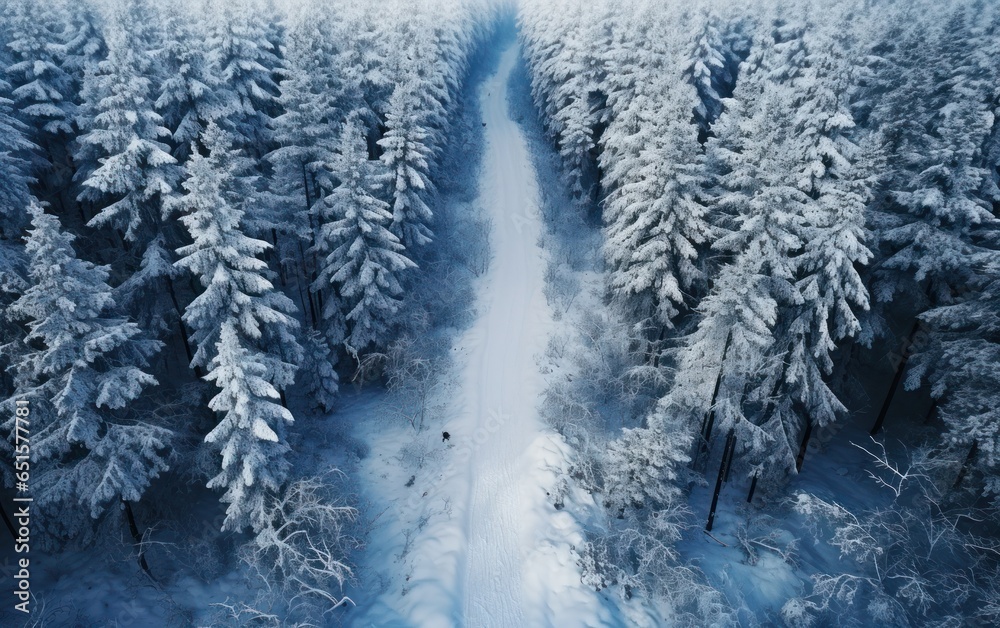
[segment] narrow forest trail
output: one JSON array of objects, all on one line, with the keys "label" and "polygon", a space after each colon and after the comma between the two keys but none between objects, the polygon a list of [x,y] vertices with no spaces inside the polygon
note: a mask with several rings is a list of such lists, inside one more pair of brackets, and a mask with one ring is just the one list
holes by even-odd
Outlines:
[{"label": "narrow forest trail", "polygon": [[[400,496],[378,506],[392,512],[369,548],[369,568],[380,574],[381,593],[351,624],[364,627],[394,625],[430,628],[552,628],[568,626],[619,626],[603,598],[583,582],[576,549],[584,544],[583,532],[569,506],[557,510],[548,497],[568,471],[569,448],[560,436],[545,426],[538,412],[546,380],[543,356],[556,327],[544,291],[547,254],[538,244],[544,231],[536,174],[529,141],[508,108],[508,83],[519,61],[519,46],[511,40],[500,55],[498,67],[480,86],[478,97],[485,150],[478,185],[478,208],[490,221],[490,267],[477,279],[476,320],[454,340],[445,396],[441,401],[441,428],[451,436],[446,443],[436,434],[414,434],[407,426],[386,427],[376,438],[369,469],[373,492]],[[406,467],[407,453],[412,442],[422,452],[417,465]]]},{"label": "narrow forest trail", "polygon": [[462,383],[465,406],[462,421],[475,442],[475,455],[470,458],[470,483],[466,514],[467,549],[461,582],[464,626],[526,626],[522,566],[530,530],[524,529],[534,518],[524,511],[530,507],[530,470],[524,468],[528,449],[542,430],[537,410],[541,385],[535,358],[545,347],[551,318],[543,292],[544,260],[538,242],[542,228],[535,177],[524,136],[508,111],[507,84],[518,57],[518,47],[512,44],[503,54],[496,74],[484,84],[481,105],[487,143],[479,199],[492,222],[491,244],[492,262],[479,291],[479,318],[467,336],[468,360]]}]

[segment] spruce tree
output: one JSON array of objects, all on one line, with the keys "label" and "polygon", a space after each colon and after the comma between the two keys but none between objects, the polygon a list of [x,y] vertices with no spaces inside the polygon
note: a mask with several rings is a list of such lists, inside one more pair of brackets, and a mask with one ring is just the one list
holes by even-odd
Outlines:
[{"label": "spruce tree", "polygon": [[84,91],[94,100],[84,106],[92,116],[84,120],[86,133],[78,139],[80,146],[77,156],[80,168],[76,176],[82,183],[81,200],[90,203],[97,211],[89,224],[96,227],[107,226],[123,230],[126,240],[140,243],[143,249],[160,229],[162,202],[175,188],[180,172],[163,139],[170,137],[170,131],[164,127],[162,117],[154,110],[152,85],[155,78],[155,64],[151,52],[155,43],[155,35],[148,25],[151,15],[145,0],[122,0],[113,11],[107,34],[108,58],[100,63],[94,73],[87,75]]},{"label": "spruce tree", "polygon": [[[644,94],[632,102],[656,104],[650,119],[632,138],[608,137],[605,141],[618,147],[613,160],[604,160],[608,180],[615,183],[606,202],[605,256],[611,267],[609,282],[612,293],[627,303],[635,304],[639,312],[650,311],[659,325],[672,327],[674,317],[691,304],[690,295],[703,287],[705,277],[697,262],[700,250],[710,235],[704,189],[708,176],[697,138],[698,130],[686,116],[695,99],[694,89],[676,82],[676,73],[663,68],[661,76],[647,76],[644,84],[635,87]],[[669,90],[656,87],[674,82]],[[646,89],[661,95],[654,98]],[[609,132],[619,132],[616,125]]]},{"label": "spruce tree", "polygon": [[[276,148],[265,157],[271,169],[266,196],[262,197],[268,207],[260,224],[261,228],[271,227],[274,231],[262,235],[276,240],[276,252],[283,261],[298,260],[289,270],[300,277],[300,285],[312,283],[316,276],[316,257],[305,253],[315,242],[319,228],[311,207],[334,188],[336,183],[327,165],[335,159],[337,122],[351,105],[345,92],[339,64],[338,51],[334,45],[335,23],[312,4],[304,4],[291,19],[287,33],[281,93],[278,103],[282,112],[271,122]],[[314,326],[318,324],[319,306],[314,294],[303,295],[302,309],[309,313]]]},{"label": "spruce tree", "polygon": [[727,48],[718,27],[718,16],[701,12],[693,21],[694,39],[683,73],[688,82],[696,88],[698,97],[693,113],[704,138],[722,111],[722,94],[726,94],[732,87],[733,79],[726,56]]},{"label": "spruce tree", "polygon": [[908,42],[922,41],[916,55],[900,46],[886,72],[900,77],[885,98],[885,107],[876,109],[873,120],[889,142],[888,192],[872,210],[876,241],[881,250],[874,276],[873,293],[880,304],[888,304],[905,295],[920,309],[950,303],[954,291],[969,280],[972,262],[981,243],[976,234],[980,226],[993,220],[990,201],[981,193],[991,185],[993,175],[982,150],[992,132],[994,116],[990,103],[988,74],[974,62],[967,9],[957,6],[930,35],[915,27],[903,35]]},{"label": "spruce tree", "polygon": [[393,217],[391,231],[401,242],[408,252],[430,243],[432,235],[429,225],[432,219],[432,213],[425,200],[432,190],[429,178],[429,171],[432,155],[428,145],[432,133],[425,129],[414,107],[415,93],[419,87],[404,79],[393,92],[386,115],[386,132],[378,143],[383,149],[382,161],[392,176],[389,186],[391,196]]},{"label": "spruce tree", "polygon": [[979,256],[977,277],[968,290],[953,303],[933,308],[921,316],[931,331],[929,344],[913,358],[913,367],[908,376],[908,387],[916,388],[924,379],[931,383],[931,394],[938,402],[938,413],[946,428],[944,445],[959,450],[959,459],[965,459],[965,464],[980,470],[986,491],[1000,504],[1000,480],[996,471],[1000,464],[1000,380],[995,366],[1000,358],[1000,263],[1000,253],[994,250]]},{"label": "spruce tree", "polygon": [[78,102],[85,74],[89,69],[93,68],[106,57],[107,52],[99,17],[89,0],[80,0],[66,3],[65,10],[67,14],[61,35],[60,56],[62,69],[69,75],[72,82],[71,92]]},{"label": "spruce tree", "polygon": [[231,111],[223,127],[233,134],[237,146],[254,159],[261,158],[273,149],[272,119],[279,114],[277,101],[280,93],[275,79],[282,66],[275,43],[268,37],[273,34],[257,16],[263,8],[256,0],[213,0],[209,3],[210,17],[208,42],[211,50],[212,62],[218,69],[222,83],[226,86],[229,97],[225,105]]},{"label": "spruce tree", "polygon": [[194,274],[204,289],[186,308],[183,319],[193,331],[192,336],[197,346],[192,364],[207,367],[206,378],[221,389],[208,406],[223,417],[205,440],[219,449],[222,457],[220,473],[209,482],[209,487],[226,489],[222,501],[229,504],[224,530],[260,529],[267,494],[277,491],[287,472],[284,424],[292,422],[292,415],[280,402],[282,392],[292,384],[304,354],[296,338],[297,323],[291,301],[274,287],[267,265],[259,256],[271,246],[242,233],[243,205],[234,203],[231,186],[248,164],[240,155],[227,131],[210,122],[201,140],[209,155],[192,152],[183,186],[187,193],[176,201],[189,212],[180,218],[194,242],[178,249],[177,266]]},{"label": "spruce tree", "polygon": [[219,448],[222,457],[220,473],[209,481],[208,487],[226,489],[221,501],[229,504],[222,529],[238,531],[248,527],[257,532],[264,526],[267,498],[279,491],[290,466],[286,459],[289,449],[284,439],[285,425],[293,422],[292,414],[278,403],[279,393],[269,379],[269,357],[249,346],[239,320],[233,316],[222,323],[206,379],[213,382],[221,391],[210,401],[209,408],[223,416],[220,422],[206,437],[207,442]]},{"label": "spruce tree", "polygon": [[797,307],[787,333],[793,344],[788,350],[790,361],[786,374],[791,396],[802,404],[806,426],[826,426],[847,410],[823,381],[834,367],[830,354],[843,340],[861,334],[858,313],[869,310],[869,294],[858,271],[873,258],[867,246],[866,212],[881,166],[881,135],[864,135],[855,129],[849,102],[855,88],[850,47],[821,33],[810,39],[809,56],[801,77],[793,81],[795,118],[793,144],[787,148],[799,155],[799,188],[811,198],[805,209],[804,250],[797,260],[797,288],[803,303]]},{"label": "spruce tree", "polygon": [[373,170],[380,164],[366,160],[365,139],[358,121],[353,119],[346,124],[341,136],[340,150],[333,166],[335,174],[341,182],[319,205],[319,215],[322,223],[317,249],[324,257],[320,274],[312,289],[327,291],[326,306],[323,315],[328,329],[338,327],[342,316],[348,326],[348,333],[344,340],[345,347],[355,356],[372,346],[385,342],[399,306],[402,293],[400,274],[415,265],[403,252],[403,246],[390,230],[392,216],[388,204],[378,198],[386,176]]},{"label": "spruce tree", "polygon": [[27,222],[27,213],[25,209],[30,203],[30,186],[34,181],[31,170],[31,153],[36,147],[25,137],[26,127],[15,117],[14,104],[8,97],[10,86],[0,78],[0,238],[9,241],[19,237],[21,229]]},{"label": "spruce tree", "polygon": [[58,218],[44,213],[38,205],[31,206],[32,226],[27,239],[29,288],[8,309],[9,316],[24,323],[28,330],[13,366],[17,393],[6,405],[12,407],[17,398],[32,401],[33,496],[41,506],[65,508],[73,503],[85,506],[92,517],[98,517],[111,502],[120,499],[134,501],[141,498],[151,480],[167,469],[166,455],[172,432],[148,421],[134,406],[142,391],[158,382],[147,371],[149,358],[159,350],[160,342],[146,339],[135,324],[117,315],[107,269],[79,259],[72,247],[73,237],[61,231]]},{"label": "spruce tree", "polygon": [[61,48],[58,33],[54,31],[56,18],[50,5],[23,0],[15,0],[11,3],[9,18],[10,40],[6,43],[12,57],[12,63],[7,69],[8,79],[13,87],[12,96],[24,121],[29,125],[34,140],[41,144],[72,133],[75,108],[72,98],[72,80],[60,64]]},{"label": "spruce tree", "polygon": [[258,257],[271,247],[267,242],[251,238],[242,232],[244,213],[242,205],[234,202],[231,186],[248,166],[247,161],[240,156],[228,133],[211,123],[202,138],[209,156],[193,153],[186,167],[187,173],[183,186],[186,193],[174,202],[188,212],[180,218],[194,242],[179,248],[177,266],[194,274],[204,289],[185,309],[183,319],[193,331],[192,336],[197,346],[192,366],[207,367],[214,356],[222,324],[230,319],[245,341],[265,352],[260,359],[266,363],[268,381],[282,390],[291,383],[302,353],[294,335],[298,324],[292,316],[295,307],[288,298],[273,286],[267,264]]},{"label": "spruce tree", "polygon": [[218,121],[231,112],[227,107],[226,87],[221,81],[218,68],[214,65],[207,46],[205,29],[190,16],[175,13],[167,16],[164,47],[162,53],[166,78],[158,88],[155,108],[162,115],[164,126],[170,130],[174,156],[184,160],[192,147],[192,143],[198,141],[209,123]]}]

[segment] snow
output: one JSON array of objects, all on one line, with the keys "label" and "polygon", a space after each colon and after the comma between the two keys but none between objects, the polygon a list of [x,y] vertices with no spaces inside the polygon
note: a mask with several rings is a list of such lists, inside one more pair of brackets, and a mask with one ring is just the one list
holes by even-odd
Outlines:
[{"label": "snow", "polygon": [[[811,575],[845,572],[845,560],[834,545],[815,541],[804,518],[790,511],[797,494],[807,493],[836,502],[854,512],[876,507],[892,508],[891,492],[878,486],[867,474],[876,470],[869,456],[851,443],[873,448],[868,433],[885,392],[885,383],[892,377],[888,359],[872,358],[861,361],[859,379],[865,391],[850,403],[850,414],[837,423],[814,432],[801,472],[791,478],[787,486],[775,491],[757,490],[752,508],[745,504],[750,481],[734,473],[722,491],[712,533],[714,540],[703,532],[721,451],[722,439],[717,432],[706,476],[709,481],[693,489],[688,502],[695,515],[695,525],[677,545],[685,563],[696,565],[706,573],[711,584],[725,594],[744,620],[751,614],[774,621],[786,600],[809,592]],[[900,430],[913,429],[913,424],[926,413],[928,402],[925,394],[900,390],[889,413],[885,437],[886,444],[897,461],[903,457]],[[750,527],[757,518],[764,524],[759,532],[747,536],[777,535],[773,545],[782,548],[794,547],[792,563],[786,562],[773,552],[758,546],[758,559],[754,565],[741,548],[738,536],[741,526]]]},{"label": "snow", "polygon": [[528,622],[520,625],[544,627],[583,626],[615,626],[620,622],[613,622],[603,598],[582,583],[576,548],[584,543],[583,530],[574,513],[594,504],[589,495],[582,495],[576,492],[567,497],[567,509],[554,512],[545,492],[539,491],[538,487],[553,489],[559,479],[568,476],[568,461],[572,455],[569,445],[558,435],[547,432],[539,435],[529,449],[526,466],[536,485],[530,500],[524,502],[525,524],[531,535],[524,540],[527,552],[522,569],[527,600]]},{"label": "snow", "polygon": [[[62,293],[43,270],[61,269],[27,244],[30,263],[14,254],[28,201],[27,138],[38,139],[40,163],[79,165],[40,173],[36,187],[70,258],[92,273],[101,333],[84,343],[88,360],[67,377],[94,394],[68,430],[91,454],[35,451],[73,481],[36,473],[39,501],[61,486],[90,507],[40,513],[35,521],[72,539],[65,548],[33,547],[34,624],[246,625],[243,602],[289,626],[309,612],[240,558],[287,533],[247,536],[245,522],[274,531],[280,518],[239,510],[286,477],[298,487],[318,473],[334,501],[359,509],[336,554],[350,564],[319,585],[352,601],[315,617],[308,625],[517,627],[706,625],[901,624],[965,625],[996,609],[995,512],[979,521],[987,424],[996,352],[987,327],[997,302],[975,260],[996,250],[969,248],[993,232],[991,167],[1000,151],[989,101],[992,14],[936,13],[914,28],[891,29],[906,7],[879,5],[848,38],[796,10],[775,31],[773,2],[692,12],[681,3],[549,2],[432,1],[411,16],[401,1],[370,15],[358,2],[329,13],[310,0],[283,26],[226,8],[149,23],[144,1],[111,11],[101,40],[87,11],[52,9],[46,21],[68,20],[65,77],[25,13],[13,27],[35,43],[9,47],[10,91],[27,122],[14,124],[12,103],[0,97],[0,132],[15,155],[0,164],[1,239],[9,339],[31,345],[15,365],[18,388],[59,379],[30,371],[32,357],[53,352],[30,300]],[[205,247],[239,262],[255,313],[207,326],[224,274],[194,254]],[[886,452],[886,465],[918,459],[944,494],[879,485],[877,461],[862,446]],[[715,404],[711,450],[678,475],[687,446],[665,447],[674,421],[697,426]],[[739,448],[731,479],[727,471],[711,534],[703,532],[727,431],[736,423]],[[975,435],[980,457],[959,491],[952,488],[953,454],[919,447],[967,444]],[[877,443],[868,434],[890,382],[913,355]],[[31,62],[67,104],[30,104]],[[216,158],[213,120],[237,136],[245,157]],[[79,478],[97,459],[107,478],[137,477],[81,492]],[[124,76],[137,108],[116,119],[115,78]],[[802,416],[813,426],[803,468],[797,456]],[[222,227],[189,222],[207,211],[225,214]],[[303,366],[295,328],[299,313],[309,357]],[[64,122],[80,102],[78,142]],[[0,572],[10,575],[15,555],[0,547]],[[0,626],[21,624],[9,605],[0,609]],[[142,55],[162,38],[162,65]],[[349,265],[336,257],[362,249],[372,254]],[[250,417],[225,436],[250,396]],[[210,57],[238,84],[223,88]],[[760,480],[752,504],[746,502],[751,473]],[[941,398],[935,415],[925,383]],[[337,360],[346,331],[349,359]],[[846,342],[861,331],[868,348]],[[221,503],[217,486],[235,485]]]},{"label": "snow", "polygon": [[[540,420],[538,408],[545,381],[538,364],[553,329],[552,314],[543,292],[546,253],[539,245],[543,232],[537,184],[525,137],[508,111],[507,85],[520,53],[513,44],[502,53],[497,71],[481,86],[480,99],[486,146],[478,202],[492,221],[490,269],[479,279],[475,323],[458,337],[453,348],[455,389],[441,393],[446,402],[443,419],[428,436],[416,434],[408,426],[377,429],[368,473],[377,489],[397,496],[384,502],[396,521],[385,521],[370,539],[367,563],[384,577],[405,573],[399,589],[391,586],[353,618],[352,625],[477,626],[588,626],[609,625],[600,597],[582,583],[574,547],[584,542],[581,528],[571,513],[555,509],[547,497],[568,467],[569,446]],[[413,484],[398,455],[416,442],[424,453]],[[442,442],[439,430],[451,433],[450,441]]]},{"label": "snow", "polygon": [[551,316],[542,291],[544,262],[537,243],[541,227],[535,183],[524,141],[515,122],[508,117],[506,86],[518,52],[513,46],[504,53],[497,74],[484,85],[483,116],[487,131],[487,154],[480,194],[493,218],[493,261],[481,291],[481,317],[463,344],[470,348],[458,418],[448,426],[459,442],[471,438],[477,454],[471,460],[466,532],[468,546],[462,568],[463,616],[469,625],[526,626],[522,601],[522,539],[529,538],[528,519],[532,488],[523,481],[523,472],[532,470],[521,461],[540,429],[537,413],[539,376],[533,357],[543,349]]}]

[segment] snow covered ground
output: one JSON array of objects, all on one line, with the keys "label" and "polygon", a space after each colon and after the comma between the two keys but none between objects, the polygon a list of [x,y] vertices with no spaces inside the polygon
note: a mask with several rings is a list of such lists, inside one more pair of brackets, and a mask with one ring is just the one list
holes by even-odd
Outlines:
[{"label": "snow covered ground", "polygon": [[[538,366],[552,329],[552,315],[543,290],[546,257],[539,245],[543,229],[536,181],[524,136],[510,114],[507,99],[509,78],[518,60],[518,48],[511,44],[502,54],[497,71],[481,85],[480,99],[486,146],[478,200],[492,222],[490,245],[493,258],[478,286],[476,322],[455,341],[452,374],[458,385],[447,391],[442,420],[421,435],[404,425],[378,431],[367,471],[376,487],[398,497],[385,502],[395,520],[382,522],[370,541],[369,566],[391,582],[380,599],[354,616],[354,625],[476,626],[482,627],[602,625],[602,602],[596,593],[582,584],[573,545],[582,542],[581,530],[569,513],[555,509],[546,497],[566,466],[566,448],[559,437],[540,423],[538,407],[544,380]],[[412,451],[415,441],[422,445],[413,482],[405,481],[406,455],[385,461],[396,452]],[[445,443],[440,436],[444,430],[451,436]]]},{"label": "snow covered ground", "polygon": [[542,289],[544,261],[537,244],[540,228],[535,183],[523,138],[506,110],[506,85],[518,51],[512,46],[504,54],[497,74],[484,85],[483,119],[487,129],[487,155],[480,195],[493,220],[493,262],[480,291],[481,317],[462,342],[467,354],[457,416],[445,426],[455,435],[457,447],[469,452],[469,489],[464,516],[466,547],[462,552],[461,578],[462,616],[469,625],[525,626],[522,577],[524,540],[530,538],[531,511],[541,490],[531,484],[535,477],[524,455],[540,431],[537,413],[539,376],[534,358],[544,347],[550,317]]},{"label": "snow covered ground", "polygon": [[[434,331],[449,342],[450,364],[438,376],[424,429],[418,431],[391,411],[392,397],[377,385],[358,391],[345,384],[338,410],[329,418],[302,416],[301,468],[315,471],[337,466],[361,483],[351,503],[361,503],[368,546],[356,556],[361,564],[347,592],[357,606],[342,606],[331,619],[351,626],[498,627],[655,626],[661,617],[641,599],[620,600],[608,588],[598,593],[581,582],[578,550],[585,542],[583,527],[600,527],[604,509],[585,490],[558,486],[569,475],[573,451],[539,416],[540,397],[552,380],[578,375],[545,351],[550,341],[577,342],[580,313],[600,310],[605,278],[593,262],[576,266],[557,256],[552,213],[543,219],[537,167],[548,150],[541,135],[518,125],[529,112],[527,84],[514,81],[517,100],[511,105],[511,75],[518,69],[519,49],[508,41],[495,68],[478,88],[478,117],[473,124],[484,145],[476,210],[489,219],[491,263],[476,281],[475,319],[467,329]],[[701,531],[713,484],[695,487],[690,497],[695,523],[678,547],[685,563],[699,567],[739,612],[742,623],[778,623],[782,603],[808,590],[810,576],[835,571],[843,560],[829,544],[813,543],[806,525],[781,498],[804,490],[852,507],[886,503],[887,496],[866,477],[873,465],[851,442],[866,443],[874,404],[881,400],[889,373],[870,365],[871,377],[863,378],[871,403],[859,403],[833,443],[816,436],[817,451],[810,450],[804,470],[781,495],[758,494],[755,507],[745,506],[746,478],[735,478],[725,487],[712,539]],[[228,536],[217,537],[216,496],[203,490],[192,501],[190,531],[158,531],[149,557],[157,573],[182,572],[169,548],[171,543],[206,547],[196,573],[155,586],[139,574],[132,556],[124,550],[114,569],[92,570],[81,586],[79,578],[93,558],[89,551],[69,554],[52,573],[38,573],[52,601],[45,613],[57,626],[113,614],[120,624],[213,625],[226,615],[218,603],[252,598],[241,563],[226,560]],[[546,299],[546,272],[553,256],[575,280],[577,291],[555,306]],[[901,392],[886,428],[888,432],[926,411],[926,398]],[[755,536],[782,549],[791,548],[789,561],[761,545],[749,557],[740,541]],[[573,234],[573,242],[597,246],[582,234]],[[709,478],[718,463],[718,450],[709,463]],[[559,185],[549,172],[541,185]],[[558,493],[560,509],[551,504]]]},{"label": "snow covered ground", "polygon": [[[581,375],[546,349],[550,342],[578,344],[582,314],[601,310],[604,278],[593,255],[581,255],[570,263],[564,240],[596,246],[584,233],[554,234],[553,229],[582,227],[552,224],[570,210],[538,184],[557,186],[558,175],[544,167],[548,147],[540,131],[524,121],[532,114],[526,82],[510,79],[518,68],[519,48],[508,39],[494,68],[480,84],[467,125],[484,142],[474,210],[489,220],[491,263],[475,281],[475,320],[464,329],[436,329],[451,360],[438,376],[423,429],[417,430],[393,410],[393,396],[377,385],[358,390],[348,386],[334,416],[303,418],[301,424],[311,436],[298,464],[311,470],[339,467],[361,483],[351,501],[362,508],[367,547],[355,556],[359,561],[356,577],[346,592],[357,605],[341,607],[330,620],[352,626],[487,627],[656,626],[663,615],[641,598],[622,600],[610,588],[598,592],[582,583],[579,550],[586,541],[584,529],[601,528],[604,510],[587,491],[566,482],[575,452],[539,415],[541,396],[553,380]],[[810,576],[835,570],[842,560],[830,545],[812,543],[805,523],[776,495],[758,494],[756,507],[745,506],[746,479],[734,478],[722,495],[713,540],[701,531],[712,484],[695,487],[689,499],[696,521],[678,547],[685,563],[701,567],[714,587],[723,592],[743,623],[778,622],[782,603],[807,591]],[[165,589],[135,585],[117,595],[126,620],[142,617],[173,625],[182,617],[197,624],[212,624],[225,614],[216,605],[229,599],[251,599],[241,564],[221,564],[201,581],[188,577],[167,583]],[[805,468],[783,495],[806,491],[853,506],[885,502],[886,496],[865,476],[871,465],[849,441],[864,443],[873,408],[859,405],[835,441],[808,454]],[[57,621],[108,614],[75,602],[79,584],[54,573],[52,593],[64,605],[47,611]],[[114,588],[124,582],[143,582],[130,556],[123,556],[117,571],[88,586]],[[576,293],[547,303],[553,256],[560,273],[572,275]],[[924,400],[906,393],[890,417],[890,427],[909,414],[923,414]],[[761,546],[749,557],[740,539],[756,537],[781,549],[792,549],[790,561]],[[150,558],[160,571],[172,564],[168,555],[154,547]],[[206,521],[217,500],[209,493],[197,502]],[[873,366],[869,383],[888,379]],[[157,541],[176,541],[169,531],[158,536]],[[77,563],[90,559],[82,553],[69,558]],[[478,154],[476,147],[465,146],[471,160]],[[884,391],[868,390],[877,401]]]},{"label": "snow covered ground", "polygon": [[[785,601],[810,591],[810,579],[815,575],[844,572],[850,563],[832,544],[816,541],[807,521],[791,509],[796,495],[804,492],[839,504],[856,513],[868,508],[892,508],[892,492],[876,483],[869,474],[884,475],[864,450],[879,451],[868,434],[885,393],[885,382],[892,378],[888,360],[874,352],[871,358],[861,362],[863,369],[858,383],[862,389],[852,401],[848,417],[813,436],[801,472],[790,479],[788,484],[771,491],[757,491],[752,507],[745,502],[750,483],[749,478],[734,475],[723,487],[711,537],[703,531],[721,455],[721,442],[716,442],[707,469],[708,483],[694,487],[688,499],[696,520],[678,546],[684,561],[702,569],[713,586],[725,594],[744,626],[758,622],[782,624],[779,613]],[[904,441],[912,439],[927,411],[926,393],[899,391],[889,412],[885,432],[880,438],[895,461],[906,461]],[[744,548],[752,547],[753,556]]]}]

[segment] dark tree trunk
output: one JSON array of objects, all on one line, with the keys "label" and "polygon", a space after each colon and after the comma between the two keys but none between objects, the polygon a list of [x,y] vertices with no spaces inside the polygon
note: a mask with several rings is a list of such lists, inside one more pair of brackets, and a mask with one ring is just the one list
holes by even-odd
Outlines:
[{"label": "dark tree trunk", "polygon": [[705,530],[711,533],[714,523],[714,519],[721,490],[729,471],[735,446],[735,431],[732,427],[729,431],[723,452],[716,484]]},{"label": "dark tree trunk", "polygon": [[[707,452],[709,444],[709,439],[714,427],[715,415],[714,403],[715,397],[713,393],[713,406],[706,417],[703,427],[701,437],[700,454],[703,454]],[[718,390],[718,383],[716,386],[716,394]]]},{"label": "dark tree trunk", "polygon": [[[314,300],[312,288],[316,280],[316,270],[318,263],[314,250],[311,249],[312,269],[307,268],[306,254],[303,249],[301,239],[297,238],[300,255],[300,262],[303,278],[310,278],[309,286],[305,290],[308,301],[309,310],[313,328],[318,329],[319,320],[316,302]],[[316,228],[311,210],[314,201],[310,192],[309,178],[305,162],[302,162],[301,167],[303,187],[305,196],[306,212],[314,246],[316,237]]]},{"label": "dark tree trunk", "polygon": [[968,469],[976,457],[978,450],[978,441],[974,440],[970,449],[962,466],[953,486],[953,489],[959,489],[968,472]]},{"label": "dark tree trunk", "polygon": [[119,241],[119,245],[125,253],[129,253],[131,250],[131,245],[123,232],[119,229],[115,229],[114,232],[117,236]]},{"label": "dark tree trunk", "polygon": [[305,196],[305,200],[307,212],[311,209],[312,201],[310,193],[309,184],[308,174],[306,168],[306,163],[302,161],[301,166],[302,176]]},{"label": "dark tree trunk", "polygon": [[[311,211],[311,207],[314,202],[318,201],[320,196],[318,182],[314,181],[314,185],[317,189],[316,197],[315,201],[310,194],[309,185],[309,179],[305,167],[304,162],[302,166],[304,188],[306,193],[307,215],[311,237],[310,245],[312,268],[310,273],[304,272],[303,277],[310,277],[310,286],[316,282],[319,263],[315,251],[315,244],[317,240],[318,227]],[[319,301],[318,310],[321,315],[322,311],[322,294],[318,294]],[[318,323],[318,318],[314,318],[314,328]],[[303,270],[305,271],[305,258],[303,255]]]},{"label": "dark tree trunk", "polygon": [[13,523],[10,519],[4,508],[0,505],[0,513],[7,528],[12,536],[12,540],[16,540],[18,536],[16,529]]},{"label": "dark tree trunk", "polygon": [[[776,398],[787,371],[787,363],[782,368],[781,376],[776,380],[768,398],[765,408],[761,416],[768,416],[772,406],[772,399]],[[755,472],[752,479],[747,498],[747,503],[751,503],[756,490],[759,478],[759,473]],[[747,390],[744,389],[744,396]]]},{"label": "dark tree trunk", "polygon": [[144,554],[144,550],[142,546],[142,535],[138,528],[130,502],[126,500],[122,499],[130,532],[138,548],[138,562],[143,571],[152,578],[152,575]]},{"label": "dark tree trunk", "polygon": [[657,341],[654,346],[654,350],[652,364],[654,368],[658,368],[660,359],[660,347],[665,337],[666,331],[666,326],[661,326]]},{"label": "dark tree trunk", "polygon": [[279,276],[282,287],[286,287],[287,285],[284,267],[282,263],[278,243],[278,237],[276,229],[272,227],[271,231],[273,246],[273,257],[275,264],[278,269]]},{"label": "dark tree trunk", "polygon": [[[308,298],[309,311],[313,327],[318,329],[318,320],[315,303],[313,299],[313,292],[310,284],[305,291]],[[309,274],[306,267],[305,254],[300,240],[298,244],[300,255],[303,276],[307,276]]]},{"label": "dark tree trunk", "polygon": [[758,481],[758,475],[759,474],[755,473],[752,480],[748,494],[747,499],[747,503],[751,503],[755,493]]},{"label": "dark tree trunk", "polygon": [[[178,323],[179,331],[186,353],[188,366],[192,364],[193,358],[193,354],[188,334],[183,319],[183,311],[179,304],[176,294],[172,279],[168,277],[166,280],[169,296],[178,316]],[[192,366],[198,379],[204,377],[200,366]]]},{"label": "dark tree trunk", "polygon": [[901,356],[888,392],[873,426],[870,432],[873,436],[881,430],[891,403],[900,383],[902,379],[909,356],[909,350],[918,331],[921,323],[918,320],[914,325]]},{"label": "dark tree trunk", "polygon": [[[723,371],[721,367],[715,383],[710,406],[709,411],[703,422],[701,432],[701,442],[699,451],[699,455],[703,454],[707,451],[712,431],[714,427],[715,415],[715,405],[720,388],[723,375]],[[731,336],[727,336],[727,338],[720,364],[724,366],[728,350]]]},{"label": "dark tree trunk", "polygon": [[[298,287],[297,291],[300,299],[300,303],[303,313],[306,314],[307,313],[312,314],[310,307],[311,302],[306,295],[306,291],[302,288],[301,282],[296,282]],[[316,323],[314,319],[311,319],[313,328],[316,328]]]},{"label": "dark tree trunk", "polygon": [[796,458],[796,471],[800,472],[803,464],[813,427],[812,421],[807,419],[806,424],[798,454]]},{"label": "dark tree trunk", "polygon": [[723,480],[723,484],[728,484],[733,466],[733,462],[735,451],[736,438],[733,430],[730,430],[732,441],[726,462],[725,463],[725,474]]},{"label": "dark tree trunk", "polygon": [[927,413],[926,414],[923,423],[924,425],[928,425],[932,422],[935,417],[938,406],[938,400],[933,399]]},{"label": "dark tree trunk", "polygon": [[83,226],[89,223],[90,218],[87,216],[82,202],[77,202],[75,204],[81,217]]}]

